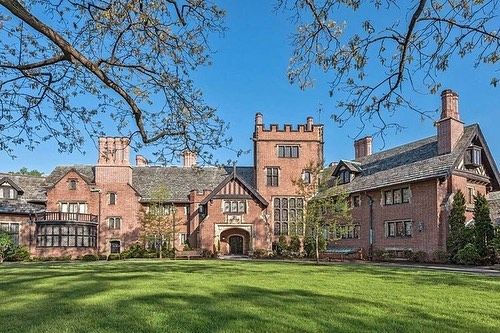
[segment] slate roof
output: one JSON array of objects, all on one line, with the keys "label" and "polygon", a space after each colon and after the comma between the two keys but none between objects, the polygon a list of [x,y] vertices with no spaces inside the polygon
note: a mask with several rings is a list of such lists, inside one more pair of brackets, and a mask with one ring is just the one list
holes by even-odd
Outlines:
[{"label": "slate roof", "polygon": [[23,191],[22,198],[28,201],[33,201],[44,202],[46,199],[46,195],[44,187],[45,177],[40,177],[20,175],[16,175],[5,173],[0,173],[0,179],[6,178],[10,180],[14,183]]},{"label": "slate roof", "polygon": [[[476,135],[481,135],[478,124],[464,127],[464,133],[451,153],[442,155],[438,155],[437,150],[437,136],[430,137],[380,152],[354,160],[362,171],[361,175],[356,177],[349,183],[344,185],[348,192],[357,192],[427,179],[440,177],[448,175],[461,155],[470,144],[473,139]],[[329,185],[333,184],[334,178],[329,180]],[[324,172],[333,172],[332,168]]]},{"label": "slate roof", "polygon": [[26,214],[44,211],[45,207],[44,203],[46,200],[46,193],[44,187],[45,177],[39,177],[20,175],[16,175],[0,173],[0,178],[2,182],[8,180],[16,185],[18,191],[20,190],[23,192],[14,200],[8,200],[4,199],[0,200],[0,213],[9,213]]},{"label": "slate roof", "polygon": [[[141,201],[146,201],[151,200],[157,184],[164,184],[170,193],[170,200],[177,201],[187,202],[190,190],[213,190],[233,172],[233,167],[209,167],[197,168],[175,167],[162,167],[146,166],[144,167],[134,167],[132,185],[142,197]],[[250,186],[255,187],[255,181],[252,167],[236,167],[237,175],[243,179]]]},{"label": "slate roof", "polygon": [[71,170],[74,170],[80,174],[85,181],[91,184],[95,182],[95,167],[91,165],[70,165],[66,166],[57,166],[46,178],[46,187],[50,187],[54,185]]}]

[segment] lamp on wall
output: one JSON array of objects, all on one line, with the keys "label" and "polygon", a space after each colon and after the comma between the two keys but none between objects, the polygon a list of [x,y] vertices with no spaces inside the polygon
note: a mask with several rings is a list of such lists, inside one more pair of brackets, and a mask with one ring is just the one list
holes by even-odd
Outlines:
[{"label": "lamp on wall", "polygon": [[424,224],[423,222],[419,222],[418,227],[418,231],[421,232],[422,232],[424,228]]}]

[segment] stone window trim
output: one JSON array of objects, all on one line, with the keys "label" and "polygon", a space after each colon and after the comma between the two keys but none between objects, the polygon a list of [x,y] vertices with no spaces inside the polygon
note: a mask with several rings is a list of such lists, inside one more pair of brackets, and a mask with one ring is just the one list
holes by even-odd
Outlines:
[{"label": "stone window trim", "polygon": [[112,230],[119,230],[121,229],[122,219],[120,216],[112,216],[105,219],[108,221],[108,228]]},{"label": "stone window trim", "polygon": [[76,213],[87,214],[88,212],[88,205],[86,201],[73,201],[67,200],[69,201],[60,201],[58,202],[59,210],[60,212],[69,213]]},{"label": "stone window trim", "polygon": [[411,238],[413,235],[413,225],[414,223],[412,219],[401,219],[399,220],[389,220],[384,222],[385,238]]},{"label": "stone window trim", "polygon": [[325,239],[360,239],[360,232],[361,226],[357,222],[353,224],[342,224],[335,226],[332,231],[327,225],[324,230]]},{"label": "stone window trim", "polygon": [[222,212],[225,214],[246,214],[248,209],[246,200],[234,199],[235,200],[229,199],[226,199],[222,200]]},{"label": "stone window trim", "polygon": [[36,226],[36,237],[37,247],[65,247],[88,248],[86,247],[96,248],[97,244],[97,225],[68,223],[64,224],[58,223],[45,223]]},{"label": "stone window trim", "polygon": [[112,239],[110,241],[110,253],[113,254],[117,254],[121,253],[121,242],[120,240]]},{"label": "stone window trim", "polygon": [[20,243],[20,223],[18,222],[0,221],[0,231],[6,232],[7,233],[11,236],[13,244],[15,245],[19,245]]},{"label": "stone window trim", "polygon": [[266,186],[271,187],[278,187],[279,185],[280,167],[276,166],[266,166],[265,168],[266,182]]},{"label": "stone window trim", "polygon": [[116,205],[117,201],[117,193],[115,192],[109,192],[107,193],[108,205]]},{"label": "stone window trim", "polygon": [[280,158],[299,158],[300,154],[299,155],[300,146],[298,145],[294,145],[280,144],[276,146],[277,152],[277,156]]},{"label": "stone window trim", "polygon": [[306,169],[304,169],[301,174],[302,180],[304,184],[311,184],[312,180],[312,174],[310,170]]},{"label": "stone window trim", "polygon": [[411,194],[411,190],[410,186],[404,186],[402,187],[382,190],[382,202],[381,202],[383,206],[388,206],[402,204],[410,203],[412,195]]},{"label": "stone window trim", "polygon": [[351,198],[351,207],[355,208],[360,207],[361,207],[362,202],[360,193],[356,195],[352,195]]}]

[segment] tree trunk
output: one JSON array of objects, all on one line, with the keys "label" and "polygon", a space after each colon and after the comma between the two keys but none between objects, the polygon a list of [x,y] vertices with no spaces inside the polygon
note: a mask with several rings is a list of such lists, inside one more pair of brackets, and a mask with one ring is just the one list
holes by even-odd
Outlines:
[{"label": "tree trunk", "polygon": [[317,230],[315,237],[315,241],[316,263],[319,264],[319,233]]},{"label": "tree trunk", "polygon": [[159,251],[159,258],[162,259],[162,248],[163,238],[164,237],[160,236]]}]

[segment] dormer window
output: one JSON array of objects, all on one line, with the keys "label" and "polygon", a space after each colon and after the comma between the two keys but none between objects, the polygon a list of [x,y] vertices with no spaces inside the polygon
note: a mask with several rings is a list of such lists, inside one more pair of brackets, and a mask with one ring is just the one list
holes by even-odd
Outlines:
[{"label": "dormer window", "polygon": [[482,163],[481,158],[481,148],[476,146],[473,146],[468,148],[465,154],[465,164],[466,166],[475,167],[481,166]]},{"label": "dormer window", "polygon": [[351,178],[351,174],[349,170],[345,169],[344,169],[339,172],[339,182],[340,184],[344,184],[349,183]]},{"label": "dormer window", "polygon": [[13,188],[10,186],[0,186],[0,199],[16,199],[17,197],[17,191]]}]

